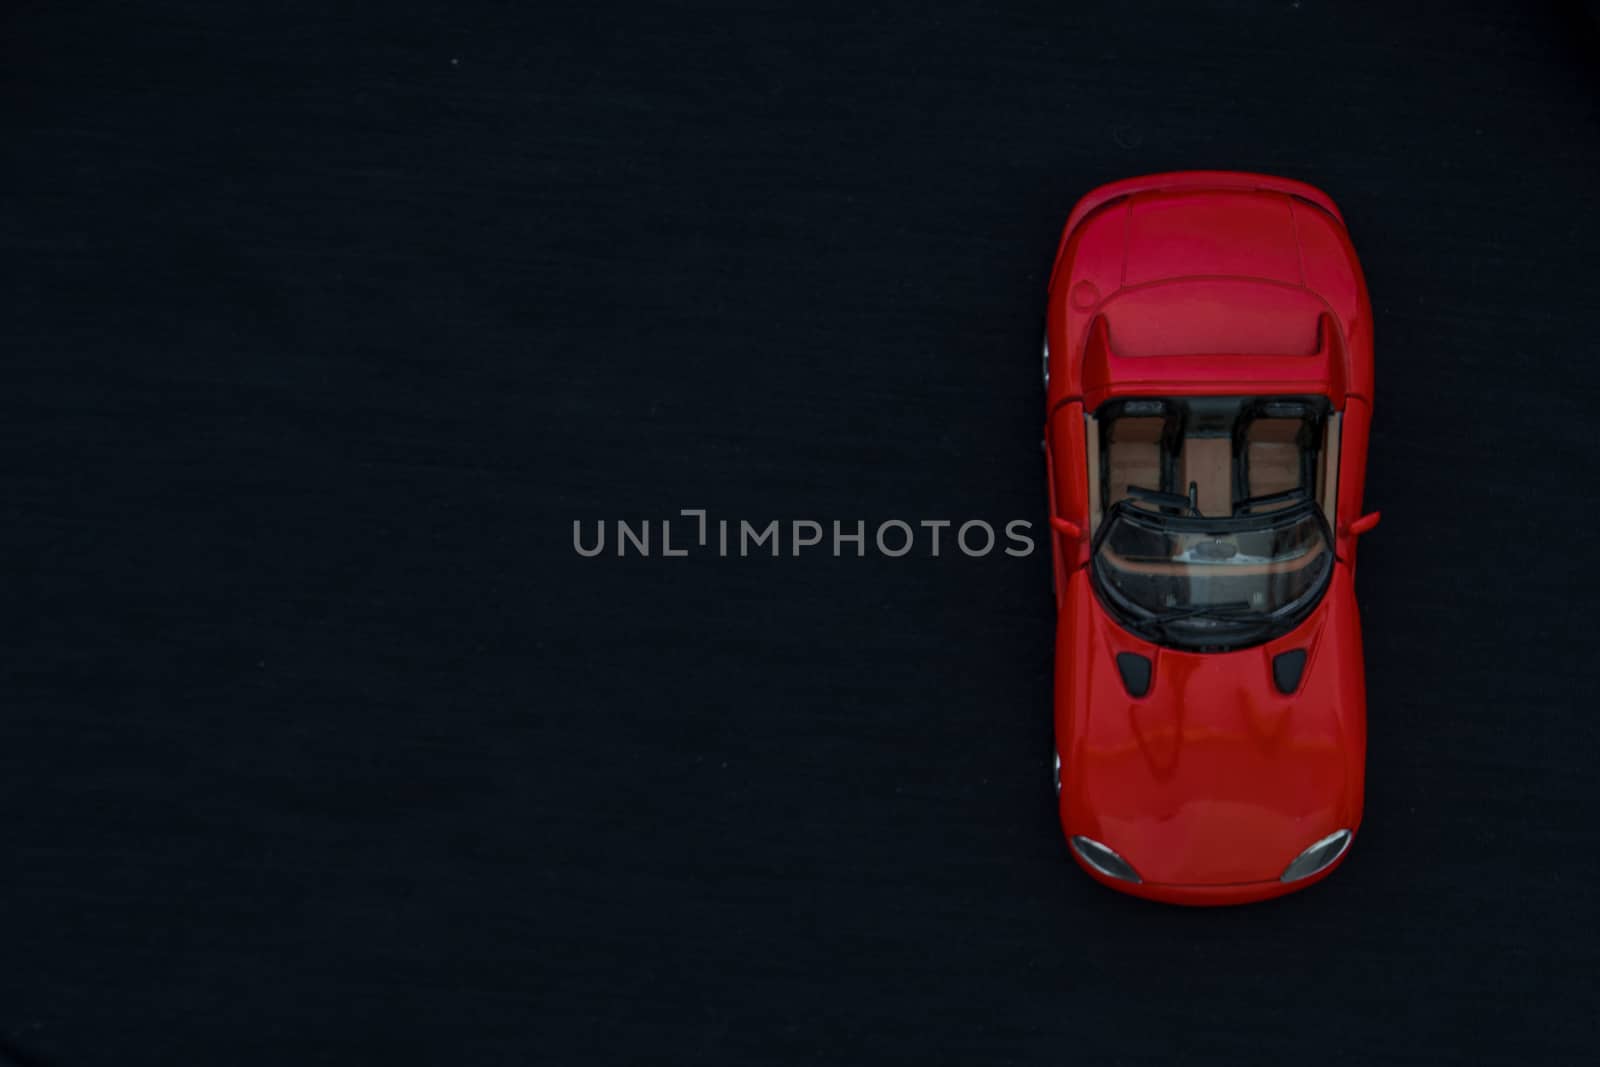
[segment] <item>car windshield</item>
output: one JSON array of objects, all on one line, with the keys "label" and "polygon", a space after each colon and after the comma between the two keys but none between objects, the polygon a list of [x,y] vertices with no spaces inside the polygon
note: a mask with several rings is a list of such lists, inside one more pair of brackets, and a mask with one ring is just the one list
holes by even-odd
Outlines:
[{"label": "car windshield", "polygon": [[1103,600],[1124,626],[1154,641],[1192,649],[1234,648],[1267,640],[1292,628],[1315,606],[1329,579],[1333,556],[1325,521],[1309,496],[1274,511],[1221,518],[1148,510],[1130,499],[1113,506],[1096,540],[1092,571]]},{"label": "car windshield", "polygon": [[1297,625],[1314,608],[1328,582],[1334,560],[1327,527],[1337,483],[1339,417],[1325,398],[1314,396],[1126,397],[1103,404],[1092,420],[1090,473],[1094,587],[1104,605],[1123,626],[1156,642],[1189,649],[1218,650],[1265,642]]}]

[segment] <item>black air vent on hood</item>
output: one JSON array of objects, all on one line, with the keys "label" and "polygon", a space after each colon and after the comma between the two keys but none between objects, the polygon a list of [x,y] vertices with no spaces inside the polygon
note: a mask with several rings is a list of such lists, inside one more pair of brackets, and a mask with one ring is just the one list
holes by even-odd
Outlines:
[{"label": "black air vent on hood", "polygon": [[1282,653],[1274,657],[1272,665],[1273,680],[1278,689],[1285,694],[1291,694],[1299,687],[1307,657],[1306,649],[1298,649]]},{"label": "black air vent on hood", "polygon": [[1125,687],[1131,696],[1142,697],[1148,693],[1151,681],[1152,667],[1150,659],[1137,653],[1123,652],[1117,654],[1116,661]]}]

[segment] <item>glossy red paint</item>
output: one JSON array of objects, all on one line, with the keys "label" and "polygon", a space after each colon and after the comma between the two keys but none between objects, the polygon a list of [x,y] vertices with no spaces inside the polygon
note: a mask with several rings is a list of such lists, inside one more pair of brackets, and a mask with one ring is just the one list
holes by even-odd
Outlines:
[{"label": "glossy red paint", "polygon": [[[1182,904],[1236,904],[1292,892],[1325,878],[1345,857],[1310,878],[1284,884],[1279,877],[1305,848],[1338,829],[1360,830],[1364,779],[1365,695],[1361,634],[1354,584],[1373,384],[1371,311],[1363,276],[1339,211],[1325,194],[1304,184],[1266,176],[1225,172],[1184,172],[1118,181],[1086,195],[1070,215],[1052,275],[1047,314],[1048,369],[1046,447],[1055,580],[1058,609],[1054,727],[1063,771],[1059,813],[1066,836],[1084,835],[1118,852],[1142,877],[1138,883],[1111,878],[1078,861],[1094,878],[1125,893]],[[1341,418],[1332,577],[1318,607],[1292,631],[1265,644],[1226,652],[1192,652],[1160,646],[1125,629],[1108,614],[1090,586],[1091,527],[1085,418],[1109,398],[1250,395],[1324,395]],[[1154,667],[1147,694],[1131,697],[1116,666],[1117,652],[1147,656]],[[1300,685],[1287,697],[1273,684],[1272,659],[1281,651],[1308,653]]]}]

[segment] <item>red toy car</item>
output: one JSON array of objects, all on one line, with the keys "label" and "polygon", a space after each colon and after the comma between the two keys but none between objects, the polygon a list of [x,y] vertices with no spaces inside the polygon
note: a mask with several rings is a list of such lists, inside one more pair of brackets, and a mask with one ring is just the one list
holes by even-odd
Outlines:
[{"label": "red toy car", "polygon": [[1048,412],[1045,436],[1058,619],[1055,694],[1056,776],[1060,817],[1075,858],[1097,881],[1137,896],[1184,904],[1237,904],[1295,891],[1323,878],[1342,860],[1360,824],[1364,781],[1365,697],[1361,635],[1354,585],[1357,540],[1379,517],[1361,512],[1372,398],[1372,316],[1362,273],[1338,208],[1325,193],[1296,181],[1232,172],[1183,172],[1127,180],[1100,187],[1078,202],[1066,226],[1050,282],[1044,360]]}]

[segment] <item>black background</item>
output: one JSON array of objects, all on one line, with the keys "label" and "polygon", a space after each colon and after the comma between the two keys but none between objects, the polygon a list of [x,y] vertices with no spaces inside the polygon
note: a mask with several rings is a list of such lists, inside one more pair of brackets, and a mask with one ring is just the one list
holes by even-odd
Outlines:
[{"label": "black background", "polygon": [[[0,1048],[22,1063],[999,1063],[1568,1061],[1596,1043],[1595,413],[1600,372],[1598,75],[1592,26],[1579,10],[1539,4],[1336,5],[1274,4],[696,5],[372,5],[7,5],[0,107],[6,672],[0,699]],[[1066,856],[1047,785],[1053,614],[1046,557],[594,558],[573,553],[572,520],[660,519],[695,506],[734,520],[1043,519],[1037,358],[1046,272],[1072,201],[1100,181],[1187,166],[1247,168],[1315,182],[1343,207],[1367,269],[1377,321],[1378,392],[1367,501],[1386,515],[1361,555],[1371,718],[1366,826],[1347,865],[1317,889],[1246,909],[1195,911],[1144,904],[1098,888]]]}]

